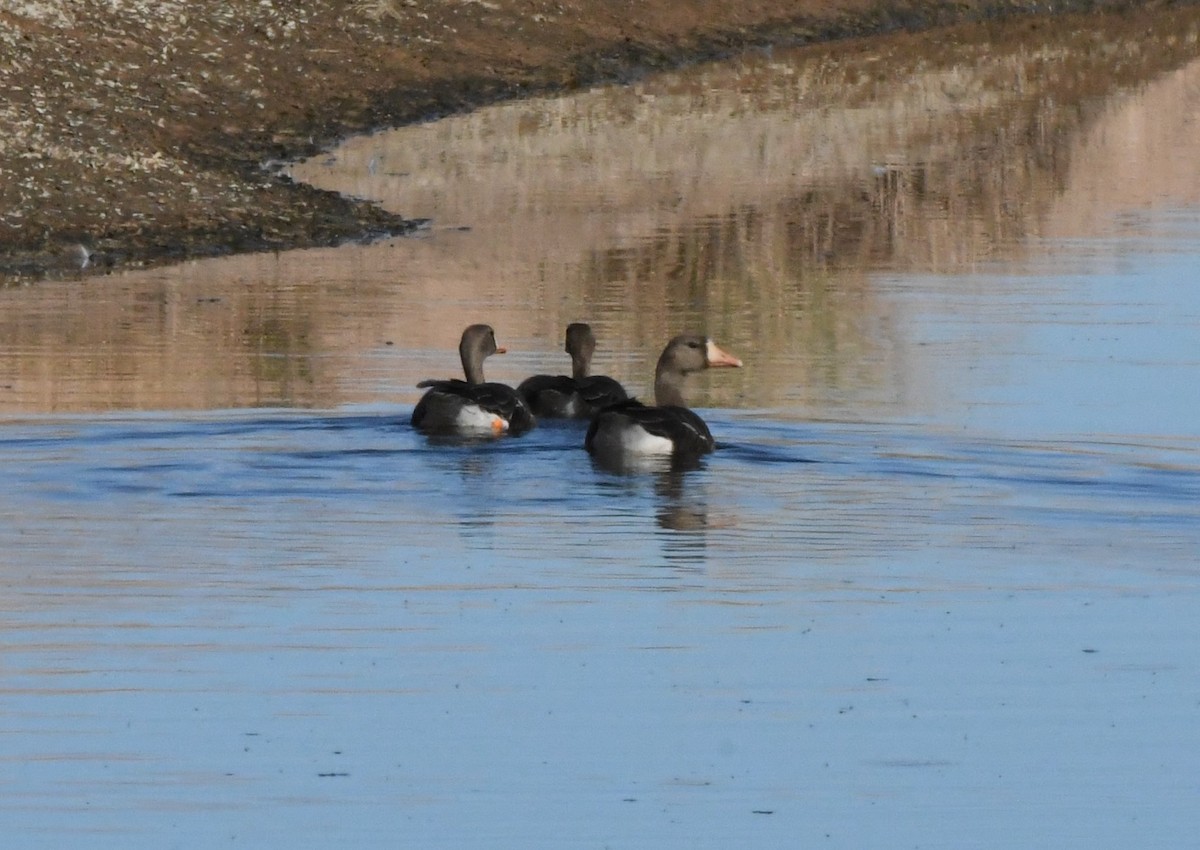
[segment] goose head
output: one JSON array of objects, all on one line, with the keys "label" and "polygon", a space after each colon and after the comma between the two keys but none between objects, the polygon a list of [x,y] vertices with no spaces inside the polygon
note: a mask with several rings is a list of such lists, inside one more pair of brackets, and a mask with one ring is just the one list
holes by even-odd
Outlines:
[{"label": "goose head", "polygon": [[576,322],[569,325],[566,330],[564,350],[572,357],[572,376],[576,379],[588,377],[590,368],[590,362],[596,346],[596,341],[589,324]]},{"label": "goose head", "polygon": [[742,361],[717,346],[712,339],[701,334],[688,333],[677,336],[671,340],[661,354],[656,369],[655,391],[656,403],[661,406],[685,406],[682,395],[683,380],[688,374],[708,368],[721,367],[742,367]]},{"label": "goose head", "polygon": [[484,383],[483,370],[483,360],[493,354],[503,354],[507,349],[497,346],[493,328],[486,324],[472,324],[465,329],[460,340],[459,352],[467,382],[473,384]]}]

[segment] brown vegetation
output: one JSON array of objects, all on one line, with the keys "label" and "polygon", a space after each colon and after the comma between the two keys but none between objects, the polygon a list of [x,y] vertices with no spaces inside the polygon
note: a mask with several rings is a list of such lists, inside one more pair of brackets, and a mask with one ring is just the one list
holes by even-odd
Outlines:
[{"label": "brown vegetation", "polygon": [[[401,216],[292,183],[264,165],[314,152],[351,133],[457,111],[490,101],[613,79],[757,45],[803,42],[1047,8],[1030,0],[908,0],[755,0],[727,4],[708,0],[526,0],[290,0],[210,0],[30,1],[0,3],[0,119],[8,132],[0,139],[0,272],[45,275],[77,266],[85,250],[100,267],[199,255],[326,244],[374,233],[403,231],[407,225]],[[1123,0],[1070,0],[1052,5],[1056,10],[1147,5]]]}]

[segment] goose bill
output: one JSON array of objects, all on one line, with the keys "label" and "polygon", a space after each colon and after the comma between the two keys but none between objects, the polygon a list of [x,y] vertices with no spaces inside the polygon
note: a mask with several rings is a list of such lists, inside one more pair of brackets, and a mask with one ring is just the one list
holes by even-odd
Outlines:
[{"label": "goose bill", "polygon": [[706,355],[707,363],[709,367],[742,367],[743,364],[741,360],[718,347],[712,340],[707,340]]}]

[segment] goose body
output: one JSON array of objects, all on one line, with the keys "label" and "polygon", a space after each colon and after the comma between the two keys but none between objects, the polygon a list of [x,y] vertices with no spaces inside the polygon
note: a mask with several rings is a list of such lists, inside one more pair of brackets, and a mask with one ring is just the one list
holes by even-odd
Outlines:
[{"label": "goose body", "polygon": [[536,421],[521,396],[510,386],[483,380],[483,359],[495,353],[505,353],[505,349],[496,346],[493,328],[487,325],[470,325],[463,333],[459,349],[466,379],[423,380],[417,386],[428,389],[413,411],[411,422],[414,427],[428,434],[520,434],[533,427]]},{"label": "goose body", "polygon": [[593,420],[585,438],[585,448],[600,459],[617,462],[633,457],[663,457],[679,460],[693,459],[713,451],[715,442],[705,422],[684,404],[682,394],[683,378],[692,372],[711,367],[741,367],[741,361],[719,348],[710,338],[692,334],[683,334],[670,341],[657,362],[655,384],[656,406],[649,406],[632,399],[608,407],[599,412]]},{"label": "goose body", "polygon": [[536,417],[590,419],[598,410],[626,400],[628,395],[620,383],[607,376],[589,374],[591,358],[595,348],[595,339],[590,327],[583,323],[573,323],[567,327],[564,350],[572,357],[572,375],[535,375],[522,382],[517,389]]},{"label": "goose body", "polygon": [[648,406],[635,399],[604,409],[590,429],[585,444],[591,453],[603,456],[676,456],[695,457],[712,451],[715,443],[706,423],[694,412],[684,407],[672,406]]}]

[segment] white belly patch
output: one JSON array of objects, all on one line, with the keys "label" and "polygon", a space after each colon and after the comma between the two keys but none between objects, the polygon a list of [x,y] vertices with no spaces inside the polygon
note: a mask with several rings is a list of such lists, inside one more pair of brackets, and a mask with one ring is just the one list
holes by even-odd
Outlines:
[{"label": "white belly patch", "polygon": [[674,443],[668,438],[651,434],[640,426],[635,426],[626,430],[622,431],[620,440],[623,451],[633,454],[646,455],[670,455],[674,450]]},{"label": "white belly patch", "polygon": [[462,407],[456,419],[456,427],[461,430],[470,431],[485,431],[491,433],[507,431],[510,424],[502,417],[484,410],[476,405],[469,404]]}]

